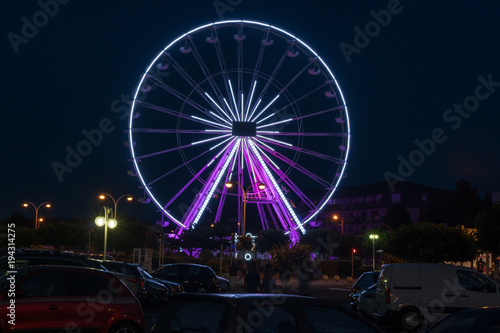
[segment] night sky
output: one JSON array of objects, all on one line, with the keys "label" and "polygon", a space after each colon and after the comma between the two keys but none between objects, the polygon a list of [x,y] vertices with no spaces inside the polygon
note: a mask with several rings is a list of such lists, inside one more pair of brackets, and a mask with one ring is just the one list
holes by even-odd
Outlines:
[{"label": "night sky", "polygon": [[[0,4],[1,54],[1,138],[3,154],[1,184],[0,219],[9,216],[15,211],[21,211],[28,217],[34,216],[34,208],[24,210],[20,205],[26,200],[38,203],[51,201],[53,208],[39,211],[43,216],[94,218],[102,204],[96,197],[102,190],[116,197],[126,193],[142,196],[138,180],[126,174],[132,167],[126,141],[128,101],[146,67],[157,53],[175,38],[200,25],[225,19],[245,19],[262,21],[282,28],[296,35],[313,47],[332,69],[342,89],[349,108],[352,138],[346,176],[340,185],[355,185],[383,181],[388,177],[445,189],[453,189],[460,179],[468,180],[483,193],[500,192],[499,153],[500,68],[499,21],[500,3],[492,1],[448,1],[438,2],[408,1],[288,1],[233,0],[203,1],[42,1],[7,1]],[[121,201],[118,212],[134,215],[141,221],[151,221],[160,217],[153,205],[131,204]],[[97,135],[86,156],[67,160],[68,150],[74,149],[99,127],[103,137]],[[57,165],[66,167],[57,174],[53,167]]]}]

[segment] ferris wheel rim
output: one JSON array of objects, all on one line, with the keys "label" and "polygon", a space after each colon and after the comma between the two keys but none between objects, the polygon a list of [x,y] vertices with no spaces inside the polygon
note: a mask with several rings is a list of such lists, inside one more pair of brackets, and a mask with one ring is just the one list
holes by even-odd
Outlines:
[{"label": "ferris wheel rim", "polygon": [[133,117],[136,106],[137,97],[148,73],[161,56],[173,46],[181,40],[192,34],[211,27],[217,27],[229,24],[248,24],[275,30],[291,38],[295,41],[299,43],[317,57],[323,67],[327,69],[328,75],[333,81],[336,88],[340,94],[340,104],[343,105],[347,130],[345,134],[346,136],[346,145],[345,154],[343,157],[344,162],[333,187],[323,199],[321,204],[316,211],[303,220],[301,225],[306,224],[320,212],[328,202],[335,192],[344,174],[347,164],[350,148],[350,122],[348,108],[342,90],[329,66],[325,62],[310,46],[294,35],[285,30],[273,25],[261,22],[249,20],[224,20],[199,26],[177,37],[158,53],[153,59],[142,76],[135,92],[131,107],[128,132],[129,138],[130,150],[134,167],[137,172],[138,177],[148,195],[158,208],[173,221],[181,227],[188,228],[184,224],[163,207],[156,197],[149,188],[145,179],[140,170],[134,149],[133,130]]}]

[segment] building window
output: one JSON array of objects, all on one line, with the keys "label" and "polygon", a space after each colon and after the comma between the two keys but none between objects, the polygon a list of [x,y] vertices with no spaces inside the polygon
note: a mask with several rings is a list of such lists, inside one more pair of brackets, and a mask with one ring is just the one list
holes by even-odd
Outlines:
[{"label": "building window", "polygon": [[393,193],[392,196],[392,203],[396,203],[401,202],[401,194],[399,193]]},{"label": "building window", "polygon": [[421,202],[427,202],[428,201],[428,197],[427,194],[422,194],[421,200],[423,201]]}]

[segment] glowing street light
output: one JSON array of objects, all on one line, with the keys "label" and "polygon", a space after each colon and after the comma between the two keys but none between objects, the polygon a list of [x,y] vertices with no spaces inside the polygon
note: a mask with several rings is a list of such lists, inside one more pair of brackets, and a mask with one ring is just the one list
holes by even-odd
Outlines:
[{"label": "glowing street light", "polygon": [[259,183],[258,187],[260,191],[265,189],[265,185],[261,182],[255,182],[249,185],[246,191],[240,183],[236,181],[230,181],[225,184],[225,185],[228,189],[232,188],[233,184],[234,183],[238,185],[242,191],[243,195],[243,221],[242,232],[241,236],[246,234],[246,209],[247,197],[247,193],[254,184]]},{"label": "glowing street light", "polygon": [[48,202],[44,202],[37,206],[31,202],[30,201],[26,201],[28,202],[23,203],[23,207],[28,207],[30,203],[35,209],[35,229],[38,229],[39,227],[39,222],[43,221],[43,219],[39,219],[38,216],[38,212],[40,207],[45,206],[46,208],[50,208],[51,206],[52,205]]},{"label": "glowing street light", "polygon": [[98,197],[102,200],[106,199],[106,196],[112,199],[114,203],[114,217],[116,220],[117,206],[118,202],[123,198],[126,197],[126,200],[130,202],[134,199],[133,198],[130,194],[125,194],[121,196],[116,200],[115,201],[114,197],[107,193],[103,193]]},{"label": "glowing street light", "polygon": [[375,271],[375,240],[379,238],[380,237],[376,234],[371,234],[370,233],[369,238],[372,239],[373,247],[373,271]]},{"label": "glowing street light", "polygon": [[106,260],[107,256],[107,238],[108,226],[111,230],[117,226],[117,220],[114,218],[109,218],[108,216],[113,214],[113,212],[112,208],[104,207],[103,206],[104,212],[104,216],[100,216],[96,217],[95,222],[98,227],[100,227],[104,226],[104,243],[103,256],[103,260]]}]

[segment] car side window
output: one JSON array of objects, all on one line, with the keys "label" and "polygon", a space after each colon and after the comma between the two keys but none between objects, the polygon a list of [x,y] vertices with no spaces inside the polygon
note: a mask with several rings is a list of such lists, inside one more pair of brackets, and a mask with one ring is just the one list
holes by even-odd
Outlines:
[{"label": "car side window", "polygon": [[109,290],[110,282],[106,277],[96,274],[91,274],[84,272],[69,272],[67,281],[67,295],[72,296],[99,295],[105,291],[105,290]]},{"label": "car side window", "polygon": [[[290,305],[283,304],[283,305],[255,305],[247,311],[245,323],[245,332],[260,333],[274,332],[281,333],[291,333],[298,332],[298,326],[296,321],[297,315],[295,309]],[[240,328],[236,331],[242,331]]]},{"label": "car side window", "polygon": [[346,312],[333,308],[321,306],[304,306],[308,324],[312,332],[316,333],[339,332],[374,332],[374,329],[369,326],[355,317]]},{"label": "car side window", "polygon": [[24,291],[24,297],[42,297],[57,296],[61,296],[62,274],[61,272],[46,271],[35,275],[22,282],[18,287],[18,289]]},{"label": "car side window", "polygon": [[157,273],[160,278],[167,280],[170,278],[175,278],[180,276],[180,266],[169,266],[171,267],[167,267],[161,270]]},{"label": "car side window", "polygon": [[497,291],[496,285],[481,275],[474,272],[462,270],[458,270],[457,273],[460,285],[464,288],[471,291],[492,293],[496,293]]}]

